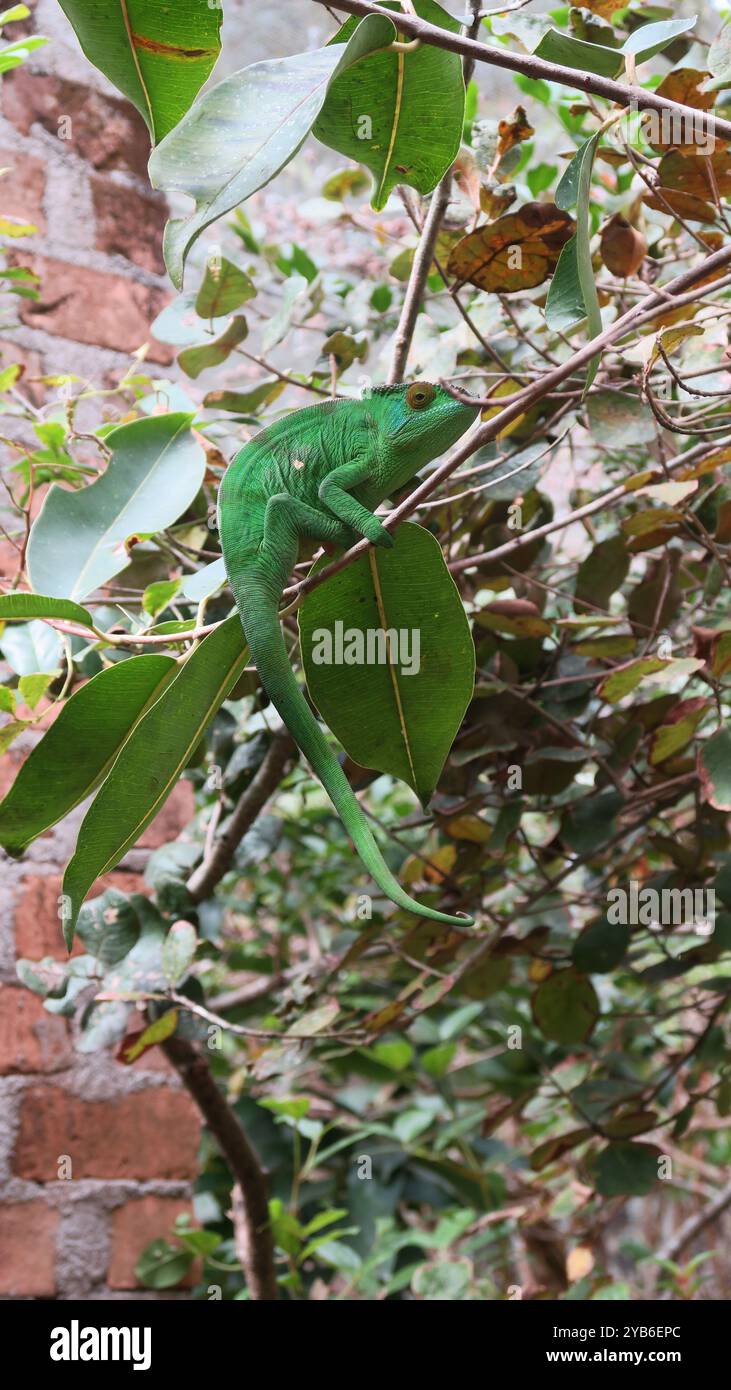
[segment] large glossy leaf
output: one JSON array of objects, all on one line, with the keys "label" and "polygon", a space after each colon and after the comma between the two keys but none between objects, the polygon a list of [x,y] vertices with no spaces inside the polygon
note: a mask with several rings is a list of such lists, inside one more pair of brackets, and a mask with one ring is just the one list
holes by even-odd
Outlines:
[{"label": "large glossy leaf", "polygon": [[88,610],[69,600],[21,592],[13,592],[0,596],[0,622],[51,618],[79,623],[88,627],[93,627],[93,618]]},{"label": "large glossy leaf", "polygon": [[0,845],[16,854],[81,802],[103,778],[140,715],[161,692],[175,670],[175,659],[162,655],[143,655],[121,661],[95,675],[68,699],[60,713],[28,757],[6,797],[0,804]]},{"label": "large glossy leaf", "polygon": [[[597,133],[584,142],[564,173],[556,192],[556,205],[565,212],[576,206],[576,233],[563,247],[549,291],[546,304],[546,319],[551,328],[565,332],[586,318],[588,338],[594,338],[601,332],[602,322],[590,249],[590,208],[592,168],[601,133]],[[587,388],[593,383],[599,361],[597,357],[588,365],[586,383]]]},{"label": "large glossy leaf", "polygon": [[53,484],[32,529],[28,550],[28,571],[33,588],[39,593],[80,600],[125,568],[130,561],[124,542],[134,534],[151,534],[173,523],[192,502],[202,483],[205,470],[205,453],[190,431],[191,414],[173,413],[140,419],[112,430],[106,437],[113,452],[105,473],[88,487],[74,492]]},{"label": "large glossy leaf", "polygon": [[73,26],[85,54],[138,109],[147,123],[153,143],[157,143],[177,124],[210,74],[220,52],[219,32],[223,16],[222,3],[211,4],[204,0],[177,0],[170,4],[140,0],[59,0],[61,7]]},{"label": "large glossy leaf", "polygon": [[304,141],[325,100],[329,84],[337,73],[393,39],[396,30],[388,19],[373,16],[361,21],[347,45],[338,44],[291,57],[256,63],[230,76],[202,96],[150,157],[149,173],[154,187],[186,193],[195,200],[195,212],[167,223],[164,244],[165,260],[173,283],[181,288],[186,257],[193,242],[210,223],[231,210],[272,179],[286,165]]},{"label": "large glossy leaf", "polygon": [[[308,595],[299,613],[303,658],[309,691],[325,721],[350,755],[360,765],[393,774],[411,785],[424,804],[428,803],[473,691],[475,657],[468,621],[437,540],[420,526],[405,524],[398,529],[394,549],[373,551]],[[385,642],[375,634],[393,631],[389,649],[392,660],[385,659]]]},{"label": "large glossy leaf", "polygon": [[[374,178],[372,205],[381,210],[395,184],[406,183],[424,194],[432,190],[457,156],[462,135],[465,95],[460,56],[425,43],[412,52],[384,52],[338,76],[332,85],[313,132],[323,143],[369,168]],[[414,8],[419,17],[436,26],[458,33],[461,24],[433,0],[415,0]],[[336,42],[345,42],[355,30],[356,20],[350,18],[338,33]]]},{"label": "large glossy leaf", "polygon": [[48,673],[57,669],[61,660],[62,648],[62,639],[57,631],[41,620],[35,619],[29,622],[6,628],[0,641],[0,650],[13,671],[21,677],[43,672]]},{"label": "large glossy leaf", "polygon": [[100,789],[81,826],[76,851],[65,872],[64,891],[69,896],[69,914],[65,922],[66,944],[71,944],[79,908],[96,878],[110,870],[136,841],[163,804],[212,719],[246,664],[246,650],[238,616],[233,614],[196,647],[165,690],[135,727]]},{"label": "large glossy leaf", "polygon": [[545,60],[585,72],[589,72],[614,79],[622,69],[623,59],[618,49],[591,42],[583,41],[563,31],[551,27],[534,49],[535,54]]},{"label": "large glossy leaf", "polygon": [[644,62],[670,45],[674,39],[694,27],[697,21],[697,16],[647,23],[634,30],[623,44],[622,53],[633,56],[637,63]]}]

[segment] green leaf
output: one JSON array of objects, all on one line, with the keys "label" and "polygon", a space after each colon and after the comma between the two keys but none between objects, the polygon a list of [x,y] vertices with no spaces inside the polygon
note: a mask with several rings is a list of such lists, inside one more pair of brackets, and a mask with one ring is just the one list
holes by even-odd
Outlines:
[{"label": "green leaf", "polygon": [[600,917],[585,928],[575,942],[572,953],[572,960],[577,970],[584,974],[601,974],[608,973],[621,963],[627,951],[630,935],[628,928],[619,924],[610,923],[606,917]]},{"label": "green leaf", "polygon": [[19,3],[0,13],[0,26],[4,26],[7,23],[29,17],[31,12],[26,4]]},{"label": "green leaf", "polygon": [[555,972],[536,989],[532,999],[532,1008],[534,1019],[546,1038],[567,1045],[585,1042],[593,1031],[599,1016],[599,1003],[594,989],[590,981],[584,978],[572,967]]},{"label": "green leaf", "polygon": [[24,593],[9,593],[0,596],[0,622],[31,619],[53,618],[77,623],[90,628],[94,627],[91,613],[79,604],[63,599],[36,594]]},{"label": "green leaf", "polygon": [[240,392],[225,390],[215,390],[208,393],[204,398],[203,406],[240,415],[250,415],[257,411],[262,405],[271,403],[281,394],[286,383],[278,378],[273,378],[246,392]]},{"label": "green leaf", "polygon": [[655,441],[657,427],[650,409],[635,395],[599,389],[587,398],[586,411],[590,429],[597,443],[614,450],[640,446]]},{"label": "green leaf", "polygon": [[151,584],[145,589],[142,598],[142,610],[154,617],[166,609],[181,587],[181,579],[159,581]]},{"label": "green leaf", "polygon": [[62,645],[60,634],[41,620],[33,620],[5,631],[0,641],[0,650],[11,668],[20,676],[24,676],[56,669],[61,659]]},{"label": "green leaf", "polygon": [[629,571],[630,561],[623,537],[618,534],[599,542],[582,562],[577,572],[575,586],[575,606],[580,612],[583,608],[582,599],[594,606],[606,609],[609,605],[609,600],[614,592],[621,587]]},{"label": "green leaf", "polygon": [[403,1070],[409,1065],[414,1054],[413,1045],[406,1039],[380,1040],[370,1050],[370,1054],[382,1065],[396,1072]]},{"label": "green leaf", "polygon": [[28,728],[30,727],[30,721],[14,721],[3,725],[0,729],[0,754],[6,752],[14,740]]},{"label": "green leaf", "polygon": [[294,274],[284,284],[281,303],[277,311],[268,322],[262,336],[262,349],[267,352],[285,337],[291,326],[294,311],[304,307],[309,290],[309,281],[303,276]]},{"label": "green leaf", "polygon": [[20,677],[18,688],[21,701],[33,711],[45,693],[54,677],[53,673],[34,673]]},{"label": "green leaf", "polygon": [[177,288],[181,287],[187,254],[200,233],[211,223],[231,210],[268,182],[290,161],[305,139],[324,102],[329,85],[337,73],[393,39],[396,30],[389,20],[375,16],[362,20],[347,46],[335,45],[290,57],[257,63],[230,76],[202,96],[152,154],[148,171],[154,187],[186,193],[196,201],[194,213],[168,223],[164,240],[164,254],[169,273]]},{"label": "green leaf", "polygon": [[[423,804],[428,804],[474,689],[474,651],[467,617],[437,541],[429,532],[411,523],[398,528],[393,549],[372,551],[307,596],[299,614],[304,667],[310,694],[327,724],[356,763],[399,777],[413,787]],[[385,638],[387,629],[393,633],[387,649]],[[327,561],[321,560],[312,568],[315,573]]]},{"label": "green leaf", "polygon": [[414,1272],[411,1285],[413,1292],[425,1301],[465,1301],[473,1278],[472,1264],[468,1258],[431,1264],[420,1265]]},{"label": "green leaf", "polygon": [[[382,210],[394,185],[405,183],[424,195],[432,190],[456,158],[461,142],[464,121],[465,93],[460,56],[424,43],[412,52],[383,52],[337,77],[332,85],[313,132],[321,142],[368,168],[374,177],[372,207]],[[414,9],[420,18],[449,32],[459,32],[460,23],[433,0],[415,0]],[[336,43],[344,42],[353,35],[357,21],[350,18],[336,36]]]},{"label": "green leaf", "polygon": [[70,898],[70,911],[64,930],[70,948],[79,908],[95,879],[115,866],[146,828],[166,799],[205,732],[207,726],[243,670],[247,657],[238,616],[234,614],[212,632],[194,649],[160,697],[136,725],[81,825],[76,851],[66,871],[63,890]]},{"label": "green leaf", "polygon": [[173,1035],[177,1027],[178,1015],[178,1009],[169,1009],[150,1024],[121,1049],[120,1059],[124,1064],[129,1065],[139,1058],[144,1052]]},{"label": "green leaf", "polygon": [[717,809],[731,812],[731,728],[725,727],[703,745],[700,755],[700,774],[705,798]]},{"label": "green leaf", "polygon": [[623,68],[623,60],[621,54],[616,49],[578,39],[563,31],[551,28],[541,39],[534,51],[535,55],[549,62],[615,79]]},{"label": "green leaf", "polygon": [[217,338],[184,349],[178,356],[178,364],[189,377],[195,378],[204,370],[219,365],[227,360],[234,348],[248,336],[248,325],[244,316],[235,316],[222,334]]},{"label": "green leaf", "polygon": [[170,1288],[180,1283],[187,1273],[194,1258],[192,1252],[173,1245],[162,1238],[158,1238],[146,1246],[135,1267],[135,1276],[145,1287],[158,1290]]},{"label": "green leaf", "polygon": [[[590,249],[591,229],[590,211],[591,181],[594,158],[601,136],[600,131],[585,142],[571,161],[558,184],[555,200],[558,207],[567,212],[576,205],[576,232],[563,248],[549,288],[546,304],[546,320],[553,330],[565,332],[587,319],[587,338],[594,338],[601,332],[602,322]],[[599,363],[599,355],[588,365],[585,390],[593,383]]]},{"label": "green leaf", "polygon": [[198,939],[195,927],[189,922],[180,920],[173,923],[165,939],[162,950],[162,964],[163,970],[171,986],[176,989],[184,979],[194,958],[198,943]]},{"label": "green leaf", "polygon": [[222,257],[219,262],[207,263],[205,276],[197,295],[195,303],[196,312],[201,318],[210,319],[229,314],[256,295],[256,288],[248,275],[226,257]]},{"label": "green leaf", "polygon": [[33,589],[43,594],[80,600],[124,569],[131,562],[124,542],[137,533],[150,535],[172,524],[189,507],[202,483],[206,465],[205,452],[192,435],[190,414],[172,413],[140,419],[113,429],[106,437],[113,454],[103,475],[81,491],[70,491],[56,484],[51,485],[31,532],[28,553],[28,570]]},{"label": "green leaf", "polygon": [[731,23],[727,23],[714,40],[708,54],[707,65],[712,78],[706,81],[701,90],[707,91],[728,85],[731,74]]},{"label": "green leaf", "polygon": [[697,21],[697,15],[693,17],[645,24],[634,30],[623,44],[621,52],[633,56],[636,63],[641,63],[665,49],[675,38],[693,28]]},{"label": "green leaf", "polygon": [[59,0],[61,7],[73,26],[85,55],[135,106],[147,123],[153,143],[157,143],[180,121],[216,63],[220,50],[219,32],[223,15],[222,5],[213,5],[196,0],[175,0],[174,4],[152,4],[142,0]]},{"label": "green leaf", "polygon": [[226,571],[223,559],[211,562],[198,571],[185,577],[182,583],[182,591],[185,596],[195,603],[199,603],[205,598],[210,596],[227,581]]},{"label": "green leaf", "polygon": [[625,1195],[647,1195],[658,1180],[658,1164],[659,1150],[648,1145],[630,1142],[619,1142],[611,1144],[599,1153],[593,1165],[597,1192],[606,1197]]},{"label": "green leaf", "polygon": [[0,844],[11,853],[18,853],[82,801],[103,778],[136,721],[163,689],[177,668],[172,657],[160,655],[142,655],[113,664],[87,681],[66,701],[57,718],[30,753],[5,799],[0,804]]}]

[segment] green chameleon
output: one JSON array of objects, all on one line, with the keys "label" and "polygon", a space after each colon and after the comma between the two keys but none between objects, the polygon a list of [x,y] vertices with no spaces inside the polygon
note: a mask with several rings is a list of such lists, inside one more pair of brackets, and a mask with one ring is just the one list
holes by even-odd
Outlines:
[{"label": "green chameleon", "polygon": [[299,410],[259,433],[234,458],[223,479],[219,496],[219,528],[225,565],[251,654],[264,688],[331,799],[361,859],[380,889],[397,905],[432,920],[463,925],[471,919],[443,914],[411,899],[386,865],[355,795],[308,704],[289,664],[278,614],[281,596],[297,558],[301,539],[307,537],[330,546],[348,547],[364,536],[376,546],[392,547],[394,541],[372,510],[411,479],[419,469],[450,447],[477,417],[479,407],[460,403],[442,388],[423,381],[406,385],[373,388],[360,400],[334,400]]}]

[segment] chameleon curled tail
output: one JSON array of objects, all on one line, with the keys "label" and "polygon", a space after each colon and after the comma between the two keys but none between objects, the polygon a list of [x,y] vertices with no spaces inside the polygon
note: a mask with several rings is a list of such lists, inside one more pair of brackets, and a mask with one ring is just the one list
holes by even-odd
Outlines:
[{"label": "chameleon curled tail", "polygon": [[227,569],[251,655],[266,692],[327,792],[364,865],[380,889],[398,906],[434,921],[464,926],[472,924],[470,917],[449,915],[418,903],[407,894],[387,866],[356,797],[321,729],[311,711],[290,666],[278,615],[278,593],[257,558],[227,555]]}]

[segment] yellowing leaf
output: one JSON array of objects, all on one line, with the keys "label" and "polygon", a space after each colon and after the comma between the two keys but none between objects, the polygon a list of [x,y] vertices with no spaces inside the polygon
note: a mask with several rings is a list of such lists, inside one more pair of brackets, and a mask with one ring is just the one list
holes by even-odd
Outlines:
[{"label": "yellowing leaf", "polygon": [[540,285],[554,270],[563,247],[574,232],[574,220],[554,204],[533,202],[527,204],[516,213],[510,213],[464,237],[452,251],[448,264],[449,273],[461,283],[469,282],[484,290],[499,293],[512,293]]},{"label": "yellowing leaf", "polygon": [[574,1283],[588,1275],[594,1267],[594,1255],[588,1246],[577,1246],[569,1252],[566,1261],[566,1275],[569,1283]]}]

